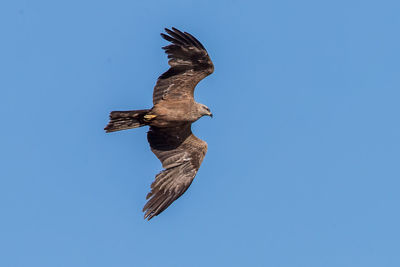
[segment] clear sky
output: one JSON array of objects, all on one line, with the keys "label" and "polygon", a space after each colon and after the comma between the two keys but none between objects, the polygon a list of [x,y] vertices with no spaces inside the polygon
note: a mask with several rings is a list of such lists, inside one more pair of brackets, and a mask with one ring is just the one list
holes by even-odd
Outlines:
[{"label": "clear sky", "polygon": [[[130,1],[126,0],[104,1],[2,0],[0,4],[0,109],[1,115],[0,148],[0,267],[50,267],[119,266],[156,267],[213,266],[339,267],[400,266],[400,123],[400,34],[399,1],[306,0],[260,1]],[[151,183],[162,166],[148,148],[145,128],[109,134],[103,132],[110,111],[149,108],[156,78],[168,68],[166,57],[160,47],[167,44],[159,35],[163,28],[172,26],[190,32],[205,45],[215,65],[215,72],[198,85],[195,99],[211,108],[215,118],[202,118],[192,127],[196,135],[208,142],[208,152],[195,180],[187,192],[163,213],[149,222],[143,220],[142,208]]]}]

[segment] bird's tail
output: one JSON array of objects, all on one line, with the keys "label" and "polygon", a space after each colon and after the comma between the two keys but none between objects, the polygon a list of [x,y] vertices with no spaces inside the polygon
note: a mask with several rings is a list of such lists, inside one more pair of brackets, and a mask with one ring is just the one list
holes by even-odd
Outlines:
[{"label": "bird's tail", "polygon": [[112,111],[110,114],[110,120],[108,124],[104,129],[107,133],[112,132],[129,129],[141,127],[147,125],[146,119],[145,118],[146,114],[151,110],[147,109],[146,109],[144,110],[121,111]]}]

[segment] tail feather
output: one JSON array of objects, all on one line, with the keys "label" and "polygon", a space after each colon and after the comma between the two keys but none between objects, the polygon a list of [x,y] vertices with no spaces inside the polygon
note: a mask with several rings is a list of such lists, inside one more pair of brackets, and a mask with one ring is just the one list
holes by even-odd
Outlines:
[{"label": "tail feather", "polygon": [[108,124],[104,129],[107,133],[109,132],[113,132],[128,129],[136,128],[141,127],[147,125],[147,124],[144,119],[144,116],[151,110],[147,109],[146,109],[144,110],[121,111],[112,111],[110,114],[110,120]]}]

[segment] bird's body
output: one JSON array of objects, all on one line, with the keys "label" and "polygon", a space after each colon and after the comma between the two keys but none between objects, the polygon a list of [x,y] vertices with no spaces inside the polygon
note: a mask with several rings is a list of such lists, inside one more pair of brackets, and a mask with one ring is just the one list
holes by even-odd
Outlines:
[{"label": "bird's body", "polygon": [[[184,99],[180,100],[177,100],[173,102],[167,101],[161,101],[155,105],[147,115],[152,115],[156,116],[149,121],[149,125],[159,127],[176,127],[186,123],[192,123],[199,119],[199,118],[203,116],[198,107],[202,104],[197,103],[191,99]],[[179,105],[179,109],[175,108]]]},{"label": "bird's body", "polygon": [[170,69],[159,77],[153,92],[153,105],[151,109],[124,111],[114,111],[110,113],[110,122],[105,128],[106,132],[111,132],[140,127],[148,125],[150,128],[147,138],[152,151],[162,163],[164,170],[158,174],[151,186],[151,191],[147,196],[148,201],[144,207],[145,218],[150,219],[163,211],[186,191],[192,182],[200,166],[207,151],[207,143],[193,135],[191,131],[191,124],[203,116],[212,116],[208,107],[195,101],[193,96],[195,87],[201,80],[213,72],[214,67],[204,47],[198,40],[188,33],[172,28],[172,30],[165,29],[169,35],[161,34],[163,38],[173,43],[163,48],[168,55]]}]

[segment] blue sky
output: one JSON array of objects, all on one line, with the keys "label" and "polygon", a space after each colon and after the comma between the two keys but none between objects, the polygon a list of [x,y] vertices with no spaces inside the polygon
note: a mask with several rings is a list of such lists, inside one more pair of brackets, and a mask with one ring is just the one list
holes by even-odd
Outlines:
[{"label": "blue sky", "polygon": [[[0,265],[13,267],[114,266],[274,266],[337,267],[400,266],[400,180],[400,106],[399,1],[236,1],[102,1],[30,1],[8,0],[0,2],[0,111],[2,115],[0,137],[0,212]],[[212,108],[214,119],[202,118],[193,127],[194,134],[208,142],[208,152],[197,176],[189,190],[161,215],[148,222],[143,220],[141,209],[153,178],[161,169],[161,165],[148,147],[145,128],[105,135],[103,131],[110,110],[151,108],[153,87],[158,76],[167,69],[166,57],[160,48],[167,43],[158,36],[163,28],[172,26],[192,33],[205,45],[215,65],[215,72],[197,86],[196,100]]]}]

